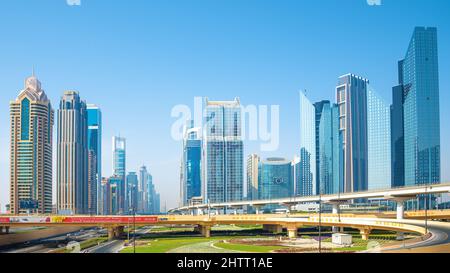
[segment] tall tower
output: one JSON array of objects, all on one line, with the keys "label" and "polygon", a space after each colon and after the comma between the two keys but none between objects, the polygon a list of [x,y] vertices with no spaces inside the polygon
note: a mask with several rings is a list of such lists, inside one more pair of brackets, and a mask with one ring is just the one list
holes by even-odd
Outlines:
[{"label": "tall tower", "polygon": [[45,93],[41,88],[41,84],[34,74],[25,80],[25,88],[19,94],[16,100],[10,102],[11,131],[10,148],[10,212],[13,214],[32,213],[52,213],[52,135],[54,119],[54,113],[50,102]]},{"label": "tall tower", "polygon": [[[126,139],[121,137],[113,137],[113,148],[112,146],[113,154],[113,175],[116,177],[114,182],[117,184],[117,204],[118,202],[117,213],[121,214],[125,213],[127,209],[126,202],[126,195],[127,189],[125,181],[126,179]],[[123,180],[118,181],[119,177]]]},{"label": "tall tower", "polygon": [[342,135],[343,155],[343,165],[344,167],[343,176],[344,192],[353,192],[364,191],[368,189],[368,148],[367,125],[367,89],[369,82],[367,79],[350,74],[339,77],[339,82],[336,88],[336,96],[340,114],[339,122]]},{"label": "tall tower", "polygon": [[99,200],[102,200],[101,182],[102,176],[101,168],[102,162],[102,115],[100,108],[92,104],[87,104],[88,130],[88,135],[87,142],[88,140],[89,163],[89,176],[88,180],[89,202],[89,212],[93,214],[100,214],[101,212],[99,205]]},{"label": "tall tower", "polygon": [[242,110],[238,97],[233,101],[211,101],[205,98],[206,112],[203,129],[204,131],[203,143],[204,149],[204,195],[204,201],[212,203],[243,200],[243,144],[241,132],[241,114]]},{"label": "tall tower", "polygon": [[316,181],[316,130],[316,112],[314,106],[306,96],[305,92],[300,92],[300,158],[297,166],[298,170],[295,182],[296,184],[296,195],[305,196],[309,196],[316,195],[318,192]]},{"label": "tall tower", "polygon": [[58,111],[57,146],[57,205],[58,213],[63,214],[88,214],[88,167],[87,124],[87,116],[86,103],[80,97],[78,92],[74,91],[66,91],[62,97]]},{"label": "tall tower", "polygon": [[416,27],[410,42],[405,58],[402,63],[403,105],[404,133],[404,155],[405,185],[409,186],[414,185],[440,183],[440,115],[439,92],[438,54],[437,37],[437,28]]},{"label": "tall tower", "polygon": [[189,120],[187,123],[186,127],[184,131],[183,147],[182,170],[182,189],[182,205],[187,205],[193,197],[201,197],[201,152],[202,148],[201,133],[201,128],[193,128],[193,121]]}]

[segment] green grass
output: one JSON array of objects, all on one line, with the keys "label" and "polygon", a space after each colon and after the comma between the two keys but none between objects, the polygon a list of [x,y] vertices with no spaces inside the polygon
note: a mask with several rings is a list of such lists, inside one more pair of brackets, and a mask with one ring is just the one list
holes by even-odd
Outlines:
[{"label": "green grass", "polygon": [[279,246],[261,246],[253,245],[237,244],[233,244],[220,242],[213,244],[217,247],[229,250],[240,251],[244,252],[265,253],[269,253],[276,250],[284,249],[287,247]]}]

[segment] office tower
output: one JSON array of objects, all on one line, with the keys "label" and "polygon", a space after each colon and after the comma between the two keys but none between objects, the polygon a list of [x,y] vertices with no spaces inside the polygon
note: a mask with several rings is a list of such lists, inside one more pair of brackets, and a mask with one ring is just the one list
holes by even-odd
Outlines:
[{"label": "office tower", "polygon": [[292,188],[293,190],[292,181],[291,162],[283,158],[268,158],[268,159],[261,161],[259,165],[259,186],[258,191],[261,199],[269,199],[286,198],[292,196]]},{"label": "office tower", "polygon": [[161,202],[160,198],[160,194],[158,193],[156,193],[155,196],[155,208],[153,214],[160,214],[161,212],[161,207],[160,202]]},{"label": "office tower", "polygon": [[83,214],[87,213],[88,205],[88,161],[87,138],[87,118],[86,105],[77,92],[73,91],[66,91],[60,101],[58,112],[57,141],[57,205],[58,213],[63,214]]},{"label": "office tower", "polygon": [[19,94],[15,101],[10,101],[10,119],[11,117],[10,130],[11,135],[10,144],[10,210],[11,214],[36,213],[52,213],[52,144],[53,140],[52,136],[54,119],[54,114],[51,104],[42,88],[39,80],[35,77],[33,72],[33,75],[25,80],[25,87]]},{"label": "office tower", "polygon": [[149,196],[149,192],[152,181],[151,183],[152,178],[146,167],[147,166],[142,166],[139,171],[139,175],[138,194],[138,207],[137,211],[142,214],[150,212],[149,211],[150,201]]},{"label": "office tower", "polygon": [[102,114],[100,108],[95,105],[91,104],[87,104],[87,108],[88,138],[87,136],[89,159],[89,175],[88,179],[89,199],[89,212],[92,214],[100,214],[100,210],[98,206],[98,200],[102,200],[101,182],[102,174],[101,170],[102,162]]},{"label": "office tower", "polygon": [[297,167],[296,187],[296,195],[305,196],[317,195],[318,191],[315,178],[316,166],[316,135],[315,106],[309,101],[304,92],[300,92],[300,158]]},{"label": "office tower", "polygon": [[120,176],[114,175],[109,178],[108,179],[107,183],[108,183],[107,191],[108,189],[107,196],[110,197],[106,200],[109,202],[108,206],[110,215],[117,215],[124,214],[123,207],[123,194],[125,185],[124,184],[124,180],[122,176]]},{"label": "office tower", "polygon": [[318,157],[319,170],[318,174],[320,177],[320,192],[323,194],[330,194],[337,193],[342,190],[341,171],[342,162],[341,158],[342,154],[342,139],[339,130],[339,109],[338,105],[327,102],[322,104],[322,112],[320,115],[318,135],[318,146],[320,147]]},{"label": "office tower", "polygon": [[252,154],[248,156],[247,163],[247,200],[259,200],[259,195],[258,193],[259,189],[258,172],[260,157],[256,154]]},{"label": "office tower", "polygon": [[391,168],[392,172],[391,177],[391,185],[393,188],[397,187],[401,187],[405,185],[404,153],[404,136],[403,113],[403,106],[404,100],[403,91],[403,61],[399,61],[398,66],[398,80],[399,84],[392,89],[391,121]]},{"label": "office tower", "polygon": [[233,101],[212,101],[205,99],[205,108],[206,114],[203,127],[204,133],[203,143],[204,151],[204,181],[203,194],[205,202],[216,203],[242,200],[243,194],[243,143],[241,133],[241,107],[239,99],[237,98]]},{"label": "office tower", "polygon": [[367,115],[367,90],[368,80],[351,74],[347,74],[339,78],[338,86],[336,88],[336,96],[339,107],[340,115],[340,129],[342,136],[344,173],[343,174],[344,192],[353,192],[364,191],[368,189],[368,160]]},{"label": "office tower", "polygon": [[155,196],[155,188],[153,182],[153,176],[149,173],[147,177],[147,190],[146,194],[147,196],[146,211],[147,214],[152,214],[154,210],[154,206],[155,202],[154,198]]},{"label": "office tower", "polygon": [[102,178],[101,183],[101,194],[102,198],[100,199],[98,203],[100,211],[100,212],[102,215],[106,215],[110,214],[110,198],[111,200],[110,193],[110,189],[108,181],[108,178]]},{"label": "office tower", "polygon": [[320,189],[321,182],[320,165],[320,137],[319,133],[320,127],[320,123],[323,111],[324,106],[328,105],[329,106],[330,105],[330,101],[326,100],[325,100],[315,103],[314,102],[315,114],[315,126],[316,148],[316,169],[315,173],[316,183],[316,189]]},{"label": "office tower", "polygon": [[188,121],[184,131],[183,147],[182,170],[182,194],[183,198],[182,201],[182,205],[187,205],[193,197],[201,197],[201,157],[202,153],[201,132],[201,128],[193,128],[193,120]]},{"label": "office tower", "polygon": [[383,189],[391,189],[391,130],[390,107],[378,93],[374,91],[372,87],[368,84],[367,93],[367,127],[368,149],[368,190]]},{"label": "office tower", "polygon": [[120,188],[120,192],[117,193],[119,197],[118,199],[119,201],[118,209],[120,213],[124,213],[127,209],[126,202],[127,202],[126,198],[126,194],[127,190],[125,183],[126,173],[126,139],[121,137],[113,137],[112,149],[113,153],[113,175],[117,177],[121,177],[123,181],[122,180],[123,188]]},{"label": "office tower", "polygon": [[126,178],[126,182],[128,191],[127,196],[128,194],[129,205],[129,209],[131,213],[133,212],[137,212],[138,204],[138,175],[134,172],[129,172]]},{"label": "office tower", "polygon": [[404,151],[405,185],[409,186],[436,183],[440,183],[440,121],[439,88],[438,56],[437,39],[437,28],[416,27],[413,34],[405,57],[402,64],[403,93],[404,143]]}]

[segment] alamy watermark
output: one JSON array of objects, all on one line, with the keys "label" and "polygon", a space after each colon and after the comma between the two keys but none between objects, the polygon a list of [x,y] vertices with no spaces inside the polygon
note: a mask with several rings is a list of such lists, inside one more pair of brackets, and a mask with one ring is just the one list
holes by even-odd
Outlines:
[{"label": "alamy watermark", "polygon": [[72,6],[80,6],[81,4],[81,0],[66,0],[67,5]]},{"label": "alamy watermark", "polygon": [[[242,140],[256,141],[260,141],[260,150],[264,152],[272,152],[278,150],[280,141],[280,109],[279,105],[240,105],[241,118],[238,122],[241,129],[241,134],[237,136]],[[172,107],[171,116],[177,119],[173,124],[171,130],[171,136],[175,141],[179,141],[183,140],[186,121],[190,120],[194,120],[194,127],[202,128],[202,132],[211,126],[215,119],[206,119],[206,109],[203,109],[203,97],[194,97],[194,107],[193,111],[189,106],[182,104]]]},{"label": "alamy watermark", "polygon": [[373,6],[381,6],[382,4],[382,0],[366,0],[368,5]]}]

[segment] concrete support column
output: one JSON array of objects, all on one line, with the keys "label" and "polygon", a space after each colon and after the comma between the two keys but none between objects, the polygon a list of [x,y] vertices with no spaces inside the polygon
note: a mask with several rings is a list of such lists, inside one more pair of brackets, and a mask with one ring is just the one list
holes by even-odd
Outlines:
[{"label": "concrete support column", "polygon": [[115,228],[113,227],[108,227],[108,240],[111,241],[115,239]]},{"label": "concrete support column", "polygon": [[199,227],[201,235],[206,238],[210,238],[211,236],[211,226],[207,226],[201,225]]},{"label": "concrete support column", "polygon": [[333,203],[332,208],[332,212],[333,214],[337,214],[339,213],[339,209],[340,205],[339,203]]},{"label": "concrete support column", "polygon": [[5,227],[1,226],[0,227],[0,234],[3,234],[3,228]]},{"label": "concrete support column", "polygon": [[124,233],[124,226],[118,226],[120,227],[116,227],[115,232],[115,236],[116,238],[120,238]]},{"label": "concrete support column", "polygon": [[396,201],[397,205],[397,210],[396,208],[397,214],[397,220],[403,220],[404,218],[404,202],[406,201],[402,200],[398,200]]},{"label": "concrete support column", "polygon": [[371,230],[367,228],[363,228],[365,229],[360,229],[360,233],[362,237],[362,240],[369,240],[369,235],[370,237]]},{"label": "concrete support column", "polygon": [[11,227],[7,226],[5,228],[5,234],[9,234],[10,230],[10,228]]},{"label": "concrete support column", "polygon": [[296,226],[288,226],[287,228],[288,236],[290,239],[294,239],[298,237],[298,227]]}]

